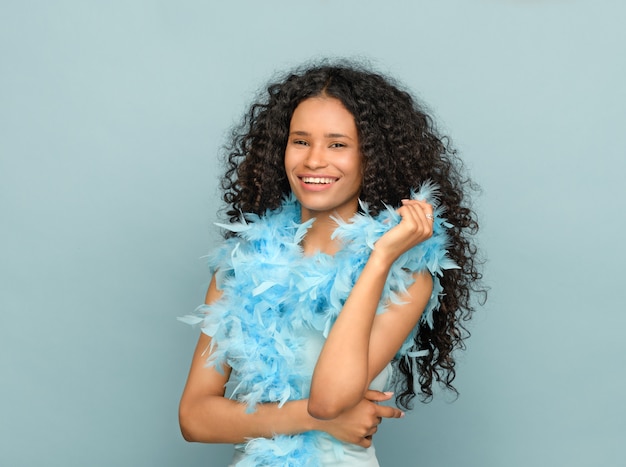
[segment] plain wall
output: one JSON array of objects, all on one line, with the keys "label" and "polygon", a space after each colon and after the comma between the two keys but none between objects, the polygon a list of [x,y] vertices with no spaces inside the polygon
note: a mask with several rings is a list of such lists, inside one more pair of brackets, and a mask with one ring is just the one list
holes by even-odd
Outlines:
[{"label": "plain wall", "polygon": [[475,202],[482,221],[480,243],[488,259],[484,279],[491,288],[489,303],[475,314],[467,352],[459,356],[457,386],[461,393],[458,401],[440,393],[432,404],[418,406],[403,420],[385,421],[375,441],[382,465],[431,467],[626,466],[625,347],[623,335],[626,324],[623,288],[626,119],[625,4],[617,1],[515,0],[367,1],[347,0],[275,1],[0,1],[0,375],[0,464],[8,466],[225,466],[232,448],[184,443],[177,426],[177,406],[198,331],[175,320],[201,303],[209,278],[202,258],[217,241],[218,153],[232,123],[238,120],[255,93],[275,72],[319,56],[362,56],[406,84],[431,107],[443,132],[449,134],[483,192]]}]

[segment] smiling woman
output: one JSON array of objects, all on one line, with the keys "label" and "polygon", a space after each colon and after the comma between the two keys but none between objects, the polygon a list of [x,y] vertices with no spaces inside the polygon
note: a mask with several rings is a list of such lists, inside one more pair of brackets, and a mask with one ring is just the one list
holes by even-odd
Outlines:
[{"label": "smiling woman", "polygon": [[[473,238],[478,226],[466,199],[472,183],[462,174],[460,162],[434,130],[431,119],[409,95],[388,79],[358,66],[342,64],[305,68],[268,87],[265,99],[252,105],[229,150],[222,185],[230,223],[225,225],[225,241],[210,257],[212,277],[205,304],[185,320],[203,326],[180,405],[180,424],[185,440],[235,443],[235,466],[378,466],[372,440],[382,419],[404,416],[398,408],[377,404],[390,398],[395,386],[397,403],[406,410],[419,392],[425,400],[432,396],[433,379],[454,391],[454,350],[463,347],[464,331],[461,321],[471,316],[470,292],[480,290]],[[224,397],[226,383],[234,388],[229,398]]]}]

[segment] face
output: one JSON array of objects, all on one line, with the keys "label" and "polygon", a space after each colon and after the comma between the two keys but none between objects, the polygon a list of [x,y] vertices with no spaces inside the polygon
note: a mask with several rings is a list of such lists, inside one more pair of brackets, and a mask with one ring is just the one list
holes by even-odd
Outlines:
[{"label": "face", "polygon": [[314,97],[302,101],[295,110],[291,119],[289,137],[285,153],[285,168],[291,189],[302,205],[302,221],[322,215],[337,215],[347,220],[357,211],[359,194],[362,182],[362,157],[360,151],[356,125],[353,116],[338,99],[325,97]]}]

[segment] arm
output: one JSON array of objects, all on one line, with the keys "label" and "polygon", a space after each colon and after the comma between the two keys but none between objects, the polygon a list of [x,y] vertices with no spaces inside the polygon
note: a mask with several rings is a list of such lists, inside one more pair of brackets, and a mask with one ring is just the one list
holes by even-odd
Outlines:
[{"label": "arm", "polygon": [[223,375],[214,368],[205,366],[206,356],[205,350],[210,342],[210,338],[202,333],[199,339],[192,363],[188,379],[181,400],[179,410],[179,418],[182,435],[188,441],[193,441],[213,443],[233,443],[244,442],[246,438],[263,437],[271,437],[274,433],[293,434],[313,429],[313,422],[304,409],[306,401],[287,402],[280,410],[277,404],[259,404],[254,413],[246,413],[246,405],[224,398],[224,386],[230,374],[230,369],[226,368]]},{"label": "arm", "polygon": [[390,304],[386,312],[376,316],[376,311],[388,273],[394,261],[403,253],[432,235],[432,221],[425,216],[432,211],[432,206],[420,201],[406,201],[398,211],[402,218],[401,222],[378,240],[372,253],[335,323],[323,348],[314,371],[308,407],[309,413],[314,417],[322,419],[332,419],[359,403],[363,397],[371,381],[395,355],[410,332],[416,325],[430,297],[432,290],[432,279],[428,273],[415,274],[415,282],[409,287],[401,305]]},{"label": "arm", "polygon": [[[312,430],[324,431],[339,439],[366,447],[371,444],[371,439],[366,438],[374,433],[381,417],[400,417],[403,413],[391,407],[380,406],[371,401],[384,401],[390,397],[382,393],[373,392],[368,394],[368,398],[360,401],[354,408],[335,420],[326,422],[311,417],[307,411],[307,400],[289,401],[280,408],[275,404],[259,404],[254,413],[246,413],[246,405],[224,398],[224,386],[230,375],[230,368],[225,367],[222,375],[216,368],[206,366],[207,350],[210,344],[210,337],[201,334],[192,361],[190,372],[181,400],[179,410],[179,419],[182,435],[188,441],[193,441],[213,443],[232,443],[245,442],[247,438],[262,437],[271,437],[275,434],[294,434]],[[213,278],[207,294],[206,303],[210,303],[221,296]]]}]

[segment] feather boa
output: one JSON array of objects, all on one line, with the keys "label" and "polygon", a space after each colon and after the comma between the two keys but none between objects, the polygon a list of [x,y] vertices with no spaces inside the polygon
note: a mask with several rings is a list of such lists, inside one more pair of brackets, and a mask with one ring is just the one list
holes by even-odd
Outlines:
[{"label": "feather boa", "polygon": [[[304,346],[302,328],[317,329],[326,337],[374,247],[375,241],[402,219],[393,208],[388,207],[375,217],[369,215],[367,204],[361,203],[362,213],[355,214],[348,222],[335,218],[338,225],[333,235],[342,241],[342,248],[333,257],[321,253],[305,257],[299,244],[314,220],[300,223],[300,207],[293,194],[285,199],[281,207],[262,216],[244,214],[239,223],[220,226],[237,234],[226,241],[209,257],[209,265],[224,296],[217,302],[199,307],[194,314],[180,319],[190,324],[201,323],[203,332],[212,337],[209,364],[220,368],[225,363],[232,368],[231,379],[238,382],[230,396],[246,404],[250,412],[261,402],[278,402],[280,406],[289,401],[308,397],[312,374],[303,370],[299,357]],[[413,282],[413,272],[427,269],[433,276],[433,294],[421,318],[431,327],[442,289],[439,279],[444,270],[458,267],[446,255],[448,223],[442,217],[442,209],[436,206],[436,188],[431,184],[426,184],[411,196],[415,199],[427,199],[435,205],[434,231],[433,236],[402,255],[393,265],[386,281],[377,312],[384,312],[387,303],[400,303],[400,297]],[[311,432],[293,436],[277,435],[271,439],[252,439],[245,445],[246,459],[237,466],[317,466],[316,441],[322,433]],[[417,326],[398,352],[398,357],[418,357],[425,354],[412,346]]]}]

